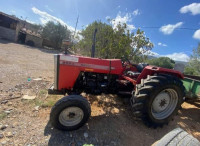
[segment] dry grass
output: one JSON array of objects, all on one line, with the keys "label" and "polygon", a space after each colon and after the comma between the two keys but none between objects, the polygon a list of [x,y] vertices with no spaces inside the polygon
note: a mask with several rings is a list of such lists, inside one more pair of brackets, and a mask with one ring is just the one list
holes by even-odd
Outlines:
[{"label": "dry grass", "polygon": [[62,96],[56,95],[48,95],[48,91],[45,89],[41,89],[38,93],[36,98],[32,100],[26,100],[22,99],[21,101],[25,104],[27,104],[33,107],[35,106],[39,106],[43,108],[52,107],[61,97],[62,99]]},{"label": "dry grass", "polygon": [[3,112],[1,112],[0,115],[0,121],[1,121],[8,116],[7,115],[7,114]]}]

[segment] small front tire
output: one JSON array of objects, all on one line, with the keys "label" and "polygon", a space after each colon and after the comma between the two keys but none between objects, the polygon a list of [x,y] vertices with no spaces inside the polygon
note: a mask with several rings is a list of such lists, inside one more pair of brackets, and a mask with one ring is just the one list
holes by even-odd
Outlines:
[{"label": "small front tire", "polygon": [[91,108],[89,103],[85,98],[80,95],[72,95],[64,97],[58,101],[57,102],[52,108],[50,115],[50,121],[53,127],[57,128],[57,129],[69,131],[75,130],[83,126],[87,121],[91,114]]}]

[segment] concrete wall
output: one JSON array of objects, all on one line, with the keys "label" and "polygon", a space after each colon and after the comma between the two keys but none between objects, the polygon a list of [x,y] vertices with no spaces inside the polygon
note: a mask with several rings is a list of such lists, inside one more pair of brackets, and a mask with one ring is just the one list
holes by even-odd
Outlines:
[{"label": "concrete wall", "polygon": [[16,39],[16,30],[11,29],[4,27],[0,26],[0,38],[2,38],[12,41],[14,41],[15,43]]},{"label": "concrete wall", "polygon": [[26,38],[25,43],[27,43],[27,41],[33,41],[36,48],[37,47],[42,47],[42,45],[43,39],[39,37],[33,35],[27,34],[26,33]]},{"label": "concrete wall", "polygon": [[16,37],[15,35],[16,43],[18,41],[18,37],[20,29],[22,28],[22,24],[21,23],[17,23],[16,30]]}]

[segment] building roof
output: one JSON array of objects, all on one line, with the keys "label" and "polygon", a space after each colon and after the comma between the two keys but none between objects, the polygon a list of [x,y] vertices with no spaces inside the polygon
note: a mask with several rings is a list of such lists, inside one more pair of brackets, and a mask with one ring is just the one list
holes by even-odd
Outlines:
[{"label": "building roof", "polygon": [[2,12],[0,12],[0,15],[2,15],[14,20],[18,22],[20,21],[20,19],[12,15],[9,15]]}]

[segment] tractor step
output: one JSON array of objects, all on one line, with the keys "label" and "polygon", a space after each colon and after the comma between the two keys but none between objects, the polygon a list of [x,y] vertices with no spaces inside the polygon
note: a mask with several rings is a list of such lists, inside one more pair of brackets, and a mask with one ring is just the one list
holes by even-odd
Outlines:
[{"label": "tractor step", "polygon": [[55,90],[53,84],[48,90],[48,94],[57,95],[65,95],[65,93],[64,92],[59,90]]},{"label": "tractor step", "polygon": [[119,91],[118,94],[123,95],[132,95],[132,92],[124,91]]}]

